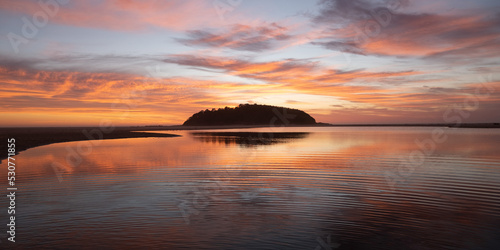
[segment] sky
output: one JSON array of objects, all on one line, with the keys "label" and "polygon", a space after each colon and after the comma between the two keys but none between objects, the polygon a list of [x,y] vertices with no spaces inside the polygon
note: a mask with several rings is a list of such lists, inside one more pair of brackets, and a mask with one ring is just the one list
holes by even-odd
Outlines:
[{"label": "sky", "polygon": [[12,1],[0,0],[0,127],[55,126],[94,126],[106,121],[118,125],[178,125],[200,110],[251,103],[281,106],[304,110],[320,122],[339,124],[422,123],[465,123],[500,122],[500,1],[494,0],[371,0],[323,0],[317,1],[265,0],[209,0],[205,1],[165,0],[22,0]]}]

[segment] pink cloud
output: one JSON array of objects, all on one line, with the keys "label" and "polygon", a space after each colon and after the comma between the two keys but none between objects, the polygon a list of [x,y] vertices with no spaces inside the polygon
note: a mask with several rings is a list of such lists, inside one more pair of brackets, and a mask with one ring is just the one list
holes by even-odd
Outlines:
[{"label": "pink cloud", "polygon": [[396,9],[392,9],[379,3],[370,3],[359,0],[350,1],[340,0],[324,1],[320,13],[312,19],[314,23],[325,25],[328,29],[329,39],[320,39],[312,43],[328,49],[366,55],[412,57],[423,57],[429,59],[442,59],[450,61],[486,58],[492,58],[499,54],[495,52],[500,50],[500,46],[497,41],[500,37],[500,20],[497,13],[471,11],[467,12],[453,12],[445,14],[411,13],[404,13]]},{"label": "pink cloud", "polygon": [[[59,11],[49,20],[56,23],[73,26],[128,31],[132,31],[143,30],[150,26],[160,27],[175,30],[183,30],[211,26],[220,26],[227,25],[228,21],[220,17],[216,9],[211,1],[185,1],[179,0],[165,1],[147,0],[143,1],[123,0],[117,0],[113,1],[71,1],[67,4],[59,5]],[[20,0],[13,2],[0,1],[0,9],[30,15],[43,10],[37,1]],[[236,22],[241,17],[235,17]]]}]

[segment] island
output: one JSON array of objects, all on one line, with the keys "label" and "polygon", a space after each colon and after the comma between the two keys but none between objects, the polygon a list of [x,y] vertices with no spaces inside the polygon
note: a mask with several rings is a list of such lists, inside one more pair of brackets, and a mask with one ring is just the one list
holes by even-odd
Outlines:
[{"label": "island", "polygon": [[[485,128],[500,129],[500,123],[468,123],[452,124],[448,123],[424,124],[333,124],[319,122],[302,110],[267,105],[251,104],[241,104],[233,108],[228,107],[210,110],[206,109],[194,114],[181,125],[128,126],[118,127],[112,126],[104,128],[98,127],[0,127],[0,140],[5,142],[9,139],[15,139],[16,154],[27,149],[54,143],[77,141],[156,137],[176,137],[181,135],[153,132],[164,130],[174,131],[179,130],[226,129],[261,127],[292,126],[348,127],[382,127],[386,126],[397,127],[439,127],[462,128]],[[299,139],[305,137],[308,133],[280,133],[276,132],[251,134],[247,133],[234,134],[223,132],[210,134],[204,133],[192,133],[195,137],[201,140],[216,137],[223,143],[233,143],[248,145],[277,143],[281,140]],[[7,150],[8,143],[0,143],[0,163],[8,157]]]},{"label": "island", "polygon": [[278,126],[302,126],[317,125],[316,120],[311,116],[305,112],[297,109],[267,105],[253,104],[241,104],[233,108],[228,107],[216,109],[206,109],[194,114],[183,123],[183,126],[210,126],[233,125],[255,125]]}]

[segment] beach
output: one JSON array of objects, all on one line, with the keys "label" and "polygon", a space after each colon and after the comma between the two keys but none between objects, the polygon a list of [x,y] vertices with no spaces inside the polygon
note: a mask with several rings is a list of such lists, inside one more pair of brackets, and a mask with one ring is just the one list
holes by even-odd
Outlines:
[{"label": "beach", "polygon": [[169,134],[164,134],[147,132],[135,131],[138,128],[130,127],[118,127],[105,129],[98,127],[36,127],[32,128],[0,128],[0,133],[5,143],[0,143],[1,159],[2,160],[7,158],[7,138],[14,138],[15,142],[16,154],[27,149],[50,144],[64,142],[90,140],[97,140],[101,139],[105,140],[114,139],[135,138],[156,137],[174,137],[179,135]]}]

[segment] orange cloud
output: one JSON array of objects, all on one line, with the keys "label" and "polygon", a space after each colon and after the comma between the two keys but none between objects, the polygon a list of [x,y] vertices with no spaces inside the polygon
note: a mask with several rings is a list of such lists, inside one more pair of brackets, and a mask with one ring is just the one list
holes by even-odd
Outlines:
[{"label": "orange cloud", "polygon": [[19,69],[9,69],[5,67],[0,67],[0,105],[4,119],[2,126],[25,124],[30,125],[54,125],[58,124],[71,125],[97,125],[102,118],[110,119],[122,124],[180,124],[193,113],[208,107],[218,107],[228,105],[238,105],[220,98],[219,93],[239,95],[243,91],[273,92],[274,87],[253,86],[228,82],[206,81],[187,78],[170,78],[160,79],[124,73],[94,73],[62,71],[42,71]]},{"label": "orange cloud", "polygon": [[[282,104],[304,105],[304,100],[333,100],[329,103],[312,103],[306,111],[324,118],[326,122],[338,122],[336,114],[343,114],[342,119],[346,121],[356,121],[363,117],[376,121],[382,119],[406,120],[405,116],[421,117],[432,114],[439,119],[445,109],[451,105],[462,105],[465,99],[474,95],[479,86],[485,85],[471,84],[451,88],[402,86],[378,83],[396,78],[400,81],[423,73],[415,71],[378,72],[364,70],[340,71],[323,66],[317,62],[306,60],[282,60],[267,62],[262,62],[222,57],[204,57],[189,55],[173,55],[166,58],[164,62],[178,65],[219,71],[224,75],[232,75],[244,79],[257,80],[261,83],[239,83],[226,81],[204,80],[186,77],[155,78],[129,73],[110,72],[100,73],[92,72],[36,70],[30,62],[4,61],[0,67],[0,105],[4,119],[2,126],[25,124],[32,125],[97,125],[101,119],[112,119],[118,124],[148,125],[153,124],[180,124],[193,113],[206,108],[229,106],[252,100],[263,100],[267,97],[275,99],[283,97]],[[493,90],[500,87],[498,83],[489,78],[486,85],[489,94],[482,97],[479,115],[483,117],[492,114],[500,101],[499,94]],[[336,106],[327,107],[335,103],[341,103]]]},{"label": "orange cloud", "polygon": [[299,83],[343,84],[360,79],[369,79],[373,80],[380,79],[384,79],[392,77],[417,75],[422,72],[411,71],[393,72],[371,72],[363,70],[349,71],[342,71],[329,69],[321,66],[316,62],[303,61],[290,59],[278,61],[266,62],[254,62],[221,57],[198,56],[190,55],[174,55],[164,60],[164,62],[187,66],[192,66],[220,70],[228,74],[252,79],[261,80],[266,82],[290,84]]},{"label": "orange cloud", "polygon": [[[482,94],[478,100],[480,104],[476,115],[483,118],[496,112],[500,98],[500,82],[491,81],[481,84],[469,84],[462,87],[450,89],[430,88],[389,88],[378,86],[353,85],[348,82],[357,76],[372,79],[411,75],[412,72],[338,72],[326,70],[318,66],[305,65],[282,66],[288,63],[277,61],[265,66],[267,82],[263,84],[247,84],[176,77],[159,79],[124,73],[93,73],[62,71],[42,71],[0,68],[0,107],[2,107],[3,126],[36,125],[52,126],[57,125],[97,125],[101,119],[111,119],[118,125],[180,124],[193,113],[206,108],[238,105],[232,100],[251,100],[258,97],[282,95],[298,93],[321,97],[328,96],[347,102],[347,106],[332,106],[325,116],[323,110],[309,110],[319,121],[352,123],[361,122],[396,122],[410,115],[415,122],[432,119],[441,122],[443,113],[447,108],[453,105],[464,107],[464,100],[478,94]],[[214,65],[225,65],[234,75],[239,75],[238,70],[244,72],[243,76],[248,76],[250,72],[261,78],[258,71],[249,71],[253,63],[249,62],[243,64],[239,61],[220,62],[216,59],[212,58],[205,61]],[[291,75],[285,78],[279,74]],[[279,75],[268,75],[272,72]],[[347,84],[339,83],[345,80]],[[259,67],[261,63],[255,63]]]}]

